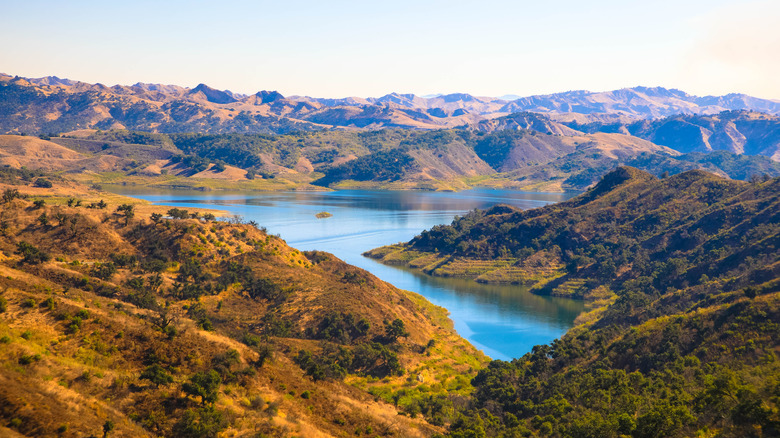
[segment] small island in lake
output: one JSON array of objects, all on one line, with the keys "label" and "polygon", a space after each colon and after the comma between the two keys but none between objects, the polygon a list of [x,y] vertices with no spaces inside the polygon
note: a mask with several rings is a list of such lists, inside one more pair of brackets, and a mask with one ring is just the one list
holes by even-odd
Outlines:
[{"label": "small island in lake", "polygon": [[334,216],[330,213],[325,211],[324,211],[317,213],[315,216],[319,219],[321,219],[330,217]]}]

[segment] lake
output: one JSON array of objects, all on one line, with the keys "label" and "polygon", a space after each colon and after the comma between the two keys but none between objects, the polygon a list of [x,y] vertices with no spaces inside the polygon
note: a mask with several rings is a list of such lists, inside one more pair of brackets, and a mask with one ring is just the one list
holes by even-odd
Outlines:
[{"label": "lake", "polygon": [[[290,246],[303,250],[321,250],[333,253],[344,261],[362,268],[400,288],[421,294],[435,304],[447,309],[458,333],[492,358],[507,360],[518,357],[529,351],[534,345],[548,343],[565,333],[585,307],[581,301],[532,295],[524,287],[479,284],[469,280],[437,278],[400,268],[388,266],[362,256],[363,252],[380,246],[409,240],[422,231],[438,224],[450,224],[456,215],[462,215],[475,208],[486,208],[501,202],[525,209],[537,207],[571,198],[572,194],[523,192],[504,190],[477,189],[459,192],[381,191],[350,190],[327,192],[227,192],[165,191],[127,187],[110,187],[110,191],[181,208],[216,208],[258,223],[272,234],[279,234]],[[319,219],[314,216],[323,210],[332,213],[332,217]]]}]

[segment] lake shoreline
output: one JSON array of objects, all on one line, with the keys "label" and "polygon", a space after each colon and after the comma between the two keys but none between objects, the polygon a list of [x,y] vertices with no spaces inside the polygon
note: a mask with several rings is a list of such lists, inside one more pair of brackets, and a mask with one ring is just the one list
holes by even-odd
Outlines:
[{"label": "lake shoreline", "polygon": [[[225,211],[227,215],[254,221],[270,233],[280,235],[289,245],[302,251],[319,250],[332,253],[346,262],[366,270],[399,288],[420,294],[434,304],[447,309],[457,332],[492,358],[508,360],[522,355],[535,345],[548,343],[564,334],[574,323],[575,318],[584,311],[584,303],[580,301],[535,295],[522,286],[510,285],[480,284],[470,280],[432,277],[395,266],[388,266],[363,256],[364,252],[380,246],[409,240],[422,231],[438,224],[450,223],[455,216],[462,215],[475,208],[485,208],[497,203],[507,203],[525,208],[532,208],[567,199],[564,195],[497,190],[470,190],[461,192],[377,191],[354,190],[321,192],[237,192],[229,193],[153,190],[137,187],[124,187],[123,194],[182,209],[209,208]],[[331,212],[332,218],[317,219],[316,214],[323,211]]]}]

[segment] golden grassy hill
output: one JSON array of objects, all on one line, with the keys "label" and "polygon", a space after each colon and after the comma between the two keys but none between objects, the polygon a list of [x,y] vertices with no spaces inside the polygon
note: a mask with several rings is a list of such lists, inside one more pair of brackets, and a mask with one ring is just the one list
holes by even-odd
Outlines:
[{"label": "golden grassy hill", "polygon": [[[7,436],[98,436],[111,425],[110,436],[214,436],[217,432],[238,436],[430,436],[454,419],[453,401],[471,391],[469,381],[484,362],[484,357],[454,333],[444,310],[433,306],[418,295],[402,291],[326,253],[297,251],[252,224],[191,219],[193,213],[173,209],[167,213],[183,219],[148,216],[141,207],[112,201],[103,208],[62,204],[52,196],[42,205],[6,192],[0,210],[0,354],[0,417]],[[22,195],[28,186],[16,185]]]}]

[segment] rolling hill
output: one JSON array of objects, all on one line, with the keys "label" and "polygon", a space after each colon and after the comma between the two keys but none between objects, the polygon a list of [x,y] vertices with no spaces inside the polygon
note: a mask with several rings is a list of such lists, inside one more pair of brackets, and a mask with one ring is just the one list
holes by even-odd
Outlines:
[{"label": "rolling hill", "polygon": [[450,428],[449,437],[492,436],[523,436],[592,437],[776,436],[780,430],[777,400],[780,299],[780,178],[747,183],[731,181],[697,170],[661,179],[636,169],[623,167],[611,172],[589,191],[568,201],[528,211],[500,205],[484,211],[474,211],[446,226],[437,226],[406,243],[369,251],[368,255],[388,263],[406,265],[434,275],[471,277],[481,281],[506,281],[530,284],[536,293],[590,299],[591,311],[579,317],[577,326],[551,345],[537,346],[531,352],[510,362],[494,361],[472,381],[476,388],[470,407]]},{"label": "rolling hill", "polygon": [[780,175],[780,164],[765,157],[720,152],[712,154],[683,154],[632,135],[598,132],[587,134],[572,130],[569,135],[539,132],[553,126],[567,127],[535,114],[521,114],[514,119],[529,122],[506,129],[421,131],[396,129],[359,132],[334,131],[302,133],[277,136],[257,134],[161,134],[121,130],[80,130],[60,136],[0,136],[0,165],[64,172],[71,177],[90,184],[127,184],[208,190],[226,188],[253,190],[320,190],[324,187],[444,190],[461,190],[478,185],[548,191],[584,190],[618,165],[632,165],[657,175],[699,168],[732,178],[746,180],[756,175]]},{"label": "rolling hill", "polygon": [[0,435],[7,436],[180,436],[203,437],[226,434],[274,436],[340,436],[355,434],[431,437],[454,419],[456,402],[471,391],[469,381],[486,359],[455,334],[445,313],[417,295],[397,289],[325,252],[299,252],[253,224],[219,221],[202,212],[155,207],[82,187],[79,202],[57,195],[59,180],[52,189],[36,189],[23,171],[0,170],[3,198],[0,208],[0,273],[0,358],[4,371],[0,376]]}]

